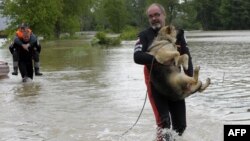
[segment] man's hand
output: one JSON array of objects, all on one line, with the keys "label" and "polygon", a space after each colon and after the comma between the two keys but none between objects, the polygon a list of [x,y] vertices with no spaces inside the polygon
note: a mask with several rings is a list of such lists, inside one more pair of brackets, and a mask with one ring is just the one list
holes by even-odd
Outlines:
[{"label": "man's hand", "polygon": [[30,51],[28,49],[30,45],[29,43],[27,44],[22,44],[23,49],[28,50],[26,51]]}]

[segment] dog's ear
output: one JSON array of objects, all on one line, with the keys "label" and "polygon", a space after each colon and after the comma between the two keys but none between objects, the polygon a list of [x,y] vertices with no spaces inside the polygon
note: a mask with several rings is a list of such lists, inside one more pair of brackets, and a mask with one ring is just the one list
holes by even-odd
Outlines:
[{"label": "dog's ear", "polygon": [[169,34],[171,33],[171,26],[167,26],[166,29],[166,33]]},{"label": "dog's ear", "polygon": [[166,27],[166,32],[167,34],[171,34],[175,31],[175,27],[171,25],[170,25]]}]

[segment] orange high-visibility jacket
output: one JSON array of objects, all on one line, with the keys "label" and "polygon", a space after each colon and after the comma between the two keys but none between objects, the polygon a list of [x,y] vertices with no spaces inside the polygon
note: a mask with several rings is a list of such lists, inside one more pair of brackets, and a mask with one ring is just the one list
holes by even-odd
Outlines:
[{"label": "orange high-visibility jacket", "polygon": [[[23,39],[23,33],[21,29],[20,28],[16,31],[16,35],[19,39]],[[31,29],[30,29],[25,29],[28,30],[28,31],[31,35],[32,31]]]}]

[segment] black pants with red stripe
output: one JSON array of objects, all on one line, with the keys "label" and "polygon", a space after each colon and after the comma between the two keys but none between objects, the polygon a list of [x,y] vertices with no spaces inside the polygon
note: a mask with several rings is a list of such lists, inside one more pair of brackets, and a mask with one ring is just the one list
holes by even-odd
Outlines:
[{"label": "black pants with red stripe", "polygon": [[150,82],[149,71],[145,65],[144,70],[145,82],[147,87],[149,99],[155,116],[157,126],[159,127],[157,133],[157,137],[158,141],[161,141],[166,137],[170,135],[162,135],[161,130],[166,128],[169,129],[172,127],[172,129],[176,131],[179,135],[182,135],[186,127],[186,111],[185,100],[174,101],[168,100],[165,96],[161,94],[152,86]]}]

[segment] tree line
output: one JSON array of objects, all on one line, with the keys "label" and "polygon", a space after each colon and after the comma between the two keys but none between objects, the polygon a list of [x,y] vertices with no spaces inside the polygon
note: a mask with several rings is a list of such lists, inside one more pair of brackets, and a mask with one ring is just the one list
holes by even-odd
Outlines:
[{"label": "tree line", "polygon": [[140,30],[148,26],[148,23],[145,11],[149,4],[156,2],[161,4],[165,7],[167,14],[167,23],[188,30],[200,29],[203,30],[241,30],[250,29],[250,0],[182,0],[181,2],[178,0],[2,0],[0,4],[0,11],[2,15],[8,18],[9,23],[8,32],[14,32],[20,23],[25,22],[29,25],[36,34],[43,36],[46,38],[58,38],[61,33],[68,33],[71,35],[78,31],[87,31],[91,30],[106,31],[110,31],[116,33],[121,33],[129,27],[132,27]]}]

